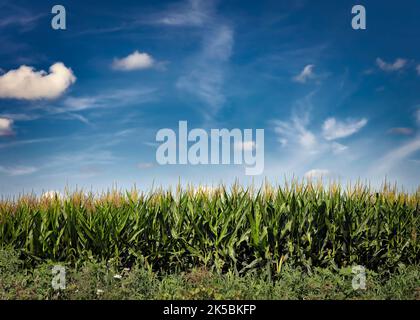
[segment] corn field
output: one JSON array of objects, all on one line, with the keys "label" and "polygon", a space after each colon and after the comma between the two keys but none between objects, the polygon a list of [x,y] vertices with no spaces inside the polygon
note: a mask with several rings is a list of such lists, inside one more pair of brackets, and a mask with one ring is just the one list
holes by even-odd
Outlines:
[{"label": "corn field", "polygon": [[361,184],[346,188],[334,184],[324,187],[320,184],[294,181],[281,187],[266,184],[260,188],[244,188],[236,184],[229,188],[222,186],[214,188],[178,188],[174,191],[159,189],[146,193],[133,190],[127,192],[111,191],[98,195],[75,192],[62,197],[58,195],[48,197],[22,196],[17,199],[4,199],[0,201],[0,247],[10,246],[20,251],[25,258],[34,262],[46,259],[74,263],[88,259],[106,260],[115,259],[124,266],[139,262],[153,269],[167,272],[187,270],[200,265],[219,272],[232,271],[240,274],[257,269],[267,269],[276,275],[286,263],[306,268],[323,267],[338,268],[357,264],[373,270],[389,270],[401,264],[418,264],[420,244],[417,238],[420,226],[420,193],[406,194],[386,185],[379,193]]}]

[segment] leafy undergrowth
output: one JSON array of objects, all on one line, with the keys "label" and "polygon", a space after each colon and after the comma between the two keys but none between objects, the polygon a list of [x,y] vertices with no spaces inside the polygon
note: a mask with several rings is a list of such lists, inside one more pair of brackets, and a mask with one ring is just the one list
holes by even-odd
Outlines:
[{"label": "leafy undergrowth", "polygon": [[316,268],[310,273],[299,268],[295,268],[285,265],[279,274],[274,278],[264,270],[254,270],[241,276],[228,272],[224,274],[209,271],[204,268],[197,268],[190,271],[171,274],[158,274],[147,268],[134,265],[130,268],[121,269],[111,261],[101,263],[92,261],[76,266],[66,266],[66,289],[57,291],[51,287],[53,262],[43,262],[32,267],[27,267],[14,250],[0,250],[0,299],[116,299],[252,299],[304,299],[308,300],[331,299],[420,299],[420,267],[412,265],[407,267],[402,265],[392,274],[380,274],[370,271],[366,271],[366,290],[353,290],[351,268],[343,268],[333,271],[328,269]]}]

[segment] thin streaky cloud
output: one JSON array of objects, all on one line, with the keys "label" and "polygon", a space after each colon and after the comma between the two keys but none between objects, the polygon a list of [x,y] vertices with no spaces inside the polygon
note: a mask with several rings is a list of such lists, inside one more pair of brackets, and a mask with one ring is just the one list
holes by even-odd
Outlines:
[{"label": "thin streaky cloud", "polygon": [[0,143],[0,149],[3,149],[15,147],[26,145],[34,144],[39,143],[47,143],[51,142],[56,141],[63,138],[64,137],[50,137],[52,138],[47,138],[31,139],[21,140],[6,142]]},{"label": "thin streaky cloud", "polygon": [[192,27],[203,26],[211,17],[213,9],[213,1],[197,0],[190,0],[178,3],[169,8],[164,12],[153,15],[150,22],[154,24],[157,24],[169,26],[184,26]]},{"label": "thin streaky cloud", "polygon": [[402,127],[395,127],[397,128],[392,128],[387,132],[391,134],[402,135],[411,135],[415,132],[414,131],[412,128]]},{"label": "thin streaky cloud", "polygon": [[381,59],[382,58],[377,58],[376,61],[377,66],[382,70],[386,72],[393,72],[398,71],[402,69],[406,66],[407,62],[407,60],[406,59],[398,58],[392,63],[388,63]]},{"label": "thin streaky cloud", "polygon": [[31,166],[12,166],[10,167],[0,166],[0,173],[3,173],[10,176],[16,176],[29,175],[34,173],[38,171],[38,168]]},{"label": "thin streaky cloud", "polygon": [[192,63],[189,67],[189,71],[178,79],[176,86],[179,89],[197,97],[211,107],[210,113],[214,113],[224,106],[226,99],[223,88],[225,81],[225,72],[229,59],[231,55],[234,41],[234,32],[229,26],[223,25],[217,27],[204,36],[202,51],[197,56],[192,58]]},{"label": "thin streaky cloud", "polygon": [[420,150],[420,138],[418,135],[416,138],[404,144],[403,145],[392,150],[388,153],[381,159],[378,161],[379,165],[374,169],[375,172],[379,172],[381,174],[389,174],[392,169],[410,156],[414,154]]}]

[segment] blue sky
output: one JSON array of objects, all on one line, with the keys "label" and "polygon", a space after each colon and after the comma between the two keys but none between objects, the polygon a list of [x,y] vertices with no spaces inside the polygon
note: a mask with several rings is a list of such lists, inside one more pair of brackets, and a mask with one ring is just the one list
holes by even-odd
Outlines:
[{"label": "blue sky", "polygon": [[[284,177],[324,176],[347,182],[360,178],[377,185],[387,178],[410,190],[417,189],[420,179],[420,59],[420,1],[410,0],[393,3],[389,1],[219,1],[61,1],[67,12],[67,30],[53,30],[51,9],[57,1],[22,1],[0,0],[0,194],[5,195],[80,187],[97,191],[116,185],[125,188],[136,184],[141,190],[156,185],[168,186],[178,183],[230,183],[237,178],[244,183],[260,182],[264,179],[281,182]],[[180,120],[187,120],[190,128],[265,129],[265,170],[262,176],[246,177],[242,165],[187,165],[159,166],[156,161],[156,132],[162,128],[176,128]],[[364,4],[367,12],[367,30],[351,29],[351,10],[354,4]]]}]

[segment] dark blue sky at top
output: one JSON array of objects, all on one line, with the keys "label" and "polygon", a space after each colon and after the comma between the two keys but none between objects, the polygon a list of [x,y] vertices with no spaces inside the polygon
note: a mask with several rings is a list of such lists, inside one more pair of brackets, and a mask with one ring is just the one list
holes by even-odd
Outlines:
[{"label": "dark blue sky at top", "polygon": [[[135,183],[140,187],[176,184],[180,177],[183,182],[204,183],[232,182],[236,178],[247,184],[253,177],[245,177],[242,166],[159,166],[155,159],[157,131],[162,128],[177,128],[179,120],[187,120],[190,128],[265,128],[265,170],[263,176],[254,178],[257,183],[266,177],[273,181],[281,181],[285,175],[302,177],[310,172],[320,172],[343,181],[355,181],[358,177],[379,185],[385,177],[409,188],[416,188],[420,179],[420,20],[420,1],[304,1],[187,1],[18,1],[0,0],[0,76],[23,65],[46,71],[57,61],[72,69],[77,80],[55,99],[19,99],[0,96],[0,119],[13,120],[9,134],[0,134],[0,194],[15,194],[23,191],[62,190],[66,186],[91,188],[97,191],[113,185],[128,187]],[[112,67],[114,61],[128,56],[137,50],[153,58],[154,66],[142,70],[121,71]],[[357,31],[351,28],[351,7],[356,4],[364,4],[367,11],[367,30]],[[328,119],[334,119],[339,132],[340,124],[348,128],[362,122],[362,126],[339,138],[329,138],[322,128]],[[67,12],[67,30],[53,30],[51,8],[56,4],[64,5]],[[308,66],[312,66],[311,74],[303,82],[295,79]],[[79,109],[71,109],[70,101],[84,106]],[[405,62],[399,67],[392,67],[398,58]]]}]

